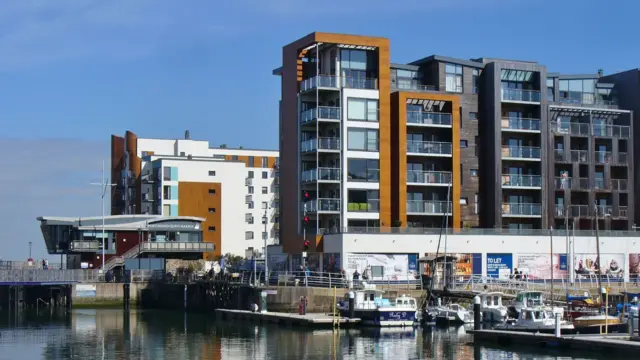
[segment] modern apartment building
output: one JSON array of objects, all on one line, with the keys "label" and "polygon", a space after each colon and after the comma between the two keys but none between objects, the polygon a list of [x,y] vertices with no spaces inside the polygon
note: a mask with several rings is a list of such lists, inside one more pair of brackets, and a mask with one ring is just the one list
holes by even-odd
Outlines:
[{"label": "modern apartment building", "polygon": [[[625,230],[632,227],[633,211],[627,204],[633,197],[633,166],[623,157],[632,153],[632,112],[615,105],[617,86],[597,75],[566,75],[547,73],[546,67],[535,62],[485,58],[466,60],[434,55],[406,64],[390,63],[389,40],[384,38],[315,32],[284,47],[282,66],[273,72],[282,78],[280,109],[281,186],[288,191],[282,193],[283,243],[286,252],[299,252],[302,246],[301,235],[305,229],[316,251],[323,251],[322,233],[335,232],[419,231],[414,228],[510,228],[515,231],[569,226],[589,230],[595,226],[596,208],[600,229]],[[303,197],[306,192],[311,199],[305,203]],[[587,132],[573,133],[575,127]],[[310,220],[305,227],[302,219],[306,217]]]},{"label": "modern apartment building", "polygon": [[112,214],[153,214],[167,216],[194,216],[203,218],[203,240],[216,243],[215,252],[205,254],[205,258],[228,253],[244,256],[246,250],[263,251],[265,238],[268,244],[278,243],[279,233],[279,221],[278,152],[269,150],[231,149],[224,147],[212,149],[207,141],[191,140],[188,131],[184,139],[161,139],[139,138],[128,130],[123,138],[113,135],[111,139],[112,179],[117,179],[117,184],[112,191]]}]

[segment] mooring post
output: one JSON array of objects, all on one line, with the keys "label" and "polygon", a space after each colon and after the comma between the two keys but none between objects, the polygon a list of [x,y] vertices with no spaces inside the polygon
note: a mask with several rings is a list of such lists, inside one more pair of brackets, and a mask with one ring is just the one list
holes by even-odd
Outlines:
[{"label": "mooring post", "polygon": [[355,295],[353,291],[351,291],[348,293],[349,299],[349,304],[348,302],[349,308],[349,318],[355,318]]},{"label": "mooring post", "polygon": [[184,309],[186,312],[187,308],[187,284],[185,284],[184,286],[183,299],[183,303]]},{"label": "mooring post", "polygon": [[474,330],[481,330],[481,300],[479,296],[475,296],[474,299],[474,305],[473,309],[474,313]]},{"label": "mooring post", "polygon": [[123,285],[123,307],[126,311],[127,310],[130,308],[130,284],[125,282]]},{"label": "mooring post", "polygon": [[557,337],[561,337],[561,326],[560,328],[561,320],[561,314],[559,313],[555,313],[555,328],[554,335]]}]

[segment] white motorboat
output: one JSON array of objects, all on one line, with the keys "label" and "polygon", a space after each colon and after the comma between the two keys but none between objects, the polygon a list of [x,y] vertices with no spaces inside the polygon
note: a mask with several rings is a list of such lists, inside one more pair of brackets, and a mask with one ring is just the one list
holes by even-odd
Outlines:
[{"label": "white motorboat", "polygon": [[498,322],[502,322],[506,320],[508,311],[507,307],[502,304],[502,293],[498,292],[487,292],[479,295],[481,299],[481,313],[483,322],[490,322],[494,323]]},{"label": "white motorboat", "polygon": [[[542,306],[537,306],[535,307],[529,307],[521,308],[518,318],[513,323],[511,321],[499,324],[494,327],[495,330],[523,331],[526,332],[545,332],[550,333],[554,332],[556,323],[555,316],[556,313],[551,308]],[[560,320],[560,331],[574,331],[574,325],[564,320]]]},{"label": "white motorboat", "polygon": [[[543,293],[539,291],[523,291],[518,293],[515,300],[508,306],[508,316],[515,319],[520,319],[520,313],[523,308],[544,307],[546,306],[546,299]],[[546,310],[551,310],[554,314],[559,313],[563,319],[564,317],[564,309],[560,307],[546,307]]]},{"label": "white motorboat", "polygon": [[468,311],[467,309],[462,306],[458,304],[452,304],[440,308],[438,313],[436,316],[436,323],[459,324],[473,323],[473,312]]},{"label": "white motorboat", "polygon": [[[387,299],[382,297],[384,291],[376,289],[374,285],[363,283],[360,289],[354,291],[354,303],[355,307],[354,312],[355,317],[360,319],[360,323],[364,325],[385,327],[394,326],[412,326],[418,320],[417,305],[415,298],[403,295],[394,299]],[[346,294],[344,301],[340,304],[339,308],[343,316],[348,316],[348,294]]]}]

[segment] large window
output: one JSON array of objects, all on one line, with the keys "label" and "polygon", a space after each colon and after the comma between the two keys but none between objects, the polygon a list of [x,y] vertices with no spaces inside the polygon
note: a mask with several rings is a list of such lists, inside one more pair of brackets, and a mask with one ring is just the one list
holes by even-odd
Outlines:
[{"label": "large window", "polygon": [[378,140],[378,130],[369,129],[353,128],[348,128],[348,150],[363,151],[379,151]]},{"label": "large window", "polygon": [[463,88],[462,84],[463,80],[463,69],[461,65],[449,64],[445,64],[446,89],[447,92],[452,92],[461,93],[463,92]]},{"label": "large window", "polygon": [[480,80],[481,70],[477,69],[475,69],[473,70],[472,81],[472,90],[474,94],[478,94],[479,92]]},{"label": "large window", "polygon": [[546,83],[547,91],[547,95],[548,101],[553,102],[554,100],[554,79],[552,78],[547,78]]},{"label": "large window", "polygon": [[415,89],[419,82],[418,80],[420,76],[418,72],[409,70],[397,69],[392,69],[390,74],[391,78],[392,87],[399,89]]},{"label": "large window", "polygon": [[359,212],[379,212],[379,191],[375,190],[354,190],[348,190],[348,211]]},{"label": "large window", "polygon": [[378,121],[378,101],[370,99],[348,98],[348,105],[347,109],[348,115],[348,120],[365,121]]},{"label": "large window", "polygon": [[[340,55],[341,59],[340,63],[343,77],[349,78],[363,80],[367,78],[367,55],[366,51],[358,50],[352,50],[342,49]],[[347,81],[353,81],[352,79]]]},{"label": "large window", "polygon": [[562,101],[573,103],[593,104],[595,101],[595,79],[577,79],[575,80],[559,80],[559,96]]},{"label": "large window", "polygon": [[379,182],[379,160],[367,159],[352,159],[347,160],[348,176],[348,181],[373,182]]}]

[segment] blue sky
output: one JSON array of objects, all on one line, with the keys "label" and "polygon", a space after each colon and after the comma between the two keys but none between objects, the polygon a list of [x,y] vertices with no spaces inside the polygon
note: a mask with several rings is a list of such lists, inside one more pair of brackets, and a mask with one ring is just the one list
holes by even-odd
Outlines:
[{"label": "blue sky", "polygon": [[144,137],[179,137],[189,128],[193,138],[208,140],[215,144],[264,148],[277,148],[279,81],[270,71],[280,65],[282,46],[313,31],[322,31],[390,37],[393,62],[408,62],[434,53],[461,58],[490,57],[535,60],[548,66],[549,71],[569,73],[595,73],[600,67],[609,73],[640,67],[640,45],[637,19],[640,3],[633,0],[563,0],[559,1],[487,0],[330,0],[307,2],[288,0],[108,0],[4,0],[0,12],[0,164],[6,170],[0,180],[0,215],[5,236],[0,237],[1,259],[21,259],[27,257],[27,241],[34,241],[34,256],[44,256],[44,245],[34,217],[41,215],[87,216],[100,214],[99,189],[87,184],[99,180],[101,161],[107,159],[109,135],[130,129]]}]

